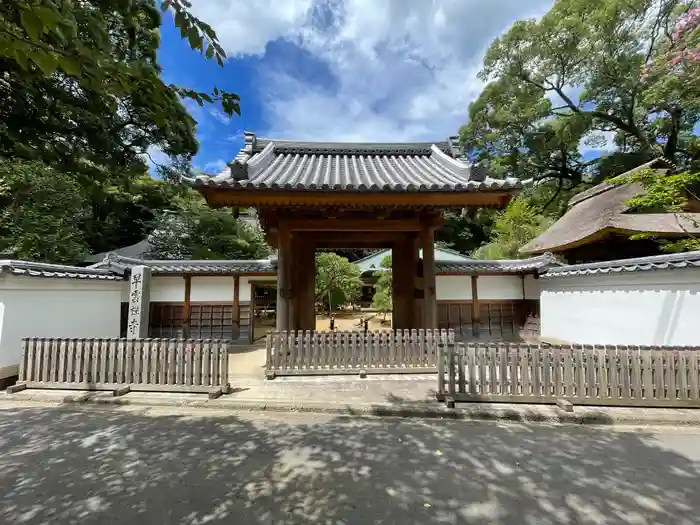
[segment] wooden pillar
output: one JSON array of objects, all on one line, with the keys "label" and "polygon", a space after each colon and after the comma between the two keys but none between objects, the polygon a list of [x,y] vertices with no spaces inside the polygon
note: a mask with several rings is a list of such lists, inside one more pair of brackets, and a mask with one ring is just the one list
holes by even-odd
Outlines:
[{"label": "wooden pillar", "polygon": [[183,321],[182,338],[189,338],[190,331],[191,317],[191,275],[184,275],[185,286],[183,312]]},{"label": "wooden pillar", "polygon": [[290,232],[289,237],[290,238],[289,245],[287,263],[289,271],[289,297],[288,306],[289,310],[288,315],[288,330],[299,330],[298,289],[299,285],[299,273],[300,265],[298,260],[300,251],[298,244],[299,233],[295,232]]},{"label": "wooden pillar", "polygon": [[423,254],[424,294],[423,306],[424,324],[424,329],[437,329],[436,283],[435,285],[436,274],[434,248],[434,239],[433,228],[429,226],[422,229],[420,235]]},{"label": "wooden pillar", "polygon": [[289,266],[290,248],[291,240],[288,228],[282,222],[278,230],[278,250],[277,273],[277,289],[276,312],[276,328],[277,332],[289,329],[289,307],[288,307],[290,291],[289,290]]},{"label": "wooden pillar", "polygon": [[[234,275],[233,280],[233,295],[232,318],[232,323],[236,325],[240,328],[240,279],[239,275]],[[253,292],[251,289],[251,296]]]},{"label": "wooden pillar", "polygon": [[394,329],[407,329],[412,327],[413,323],[415,279],[415,258],[412,252],[416,242],[410,235],[406,235],[402,240],[395,243],[392,248],[392,282],[393,286],[392,295]]},{"label": "wooden pillar", "polygon": [[315,330],[315,322],[316,322],[314,305],[315,299],[315,245],[310,237],[306,236],[297,241],[299,252],[297,259],[299,268],[298,273],[298,280],[297,307],[299,311],[298,318],[299,323],[298,328],[302,330]]},{"label": "wooden pillar", "polygon": [[472,274],[471,279],[472,310],[471,308],[472,331],[473,335],[478,337],[480,333],[480,310],[478,294],[478,276]]},{"label": "wooden pillar", "polygon": [[405,254],[407,265],[407,288],[406,292],[407,296],[406,319],[407,324],[406,328],[412,329],[420,326],[416,324],[417,306],[417,279],[419,254],[418,241],[418,237],[414,232],[407,236],[405,248]]},{"label": "wooden pillar", "polygon": [[423,278],[421,270],[422,266],[422,261],[420,255],[420,240],[418,235],[414,235],[412,248],[413,260],[414,287],[413,298],[413,319],[411,328],[419,329],[423,327]]}]

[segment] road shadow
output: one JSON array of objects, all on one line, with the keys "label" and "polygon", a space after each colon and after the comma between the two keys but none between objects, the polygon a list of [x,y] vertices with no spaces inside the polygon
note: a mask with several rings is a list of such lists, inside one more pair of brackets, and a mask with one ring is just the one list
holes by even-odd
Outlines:
[{"label": "road shadow", "polygon": [[590,427],[505,424],[393,418],[352,418],[312,415],[232,414],[222,411],[197,412],[171,409],[160,412],[120,408],[64,407],[0,409],[0,523],[16,524],[262,524],[558,524],[628,524],[690,525],[700,520],[700,467],[696,462],[672,450],[645,431],[625,432]]}]

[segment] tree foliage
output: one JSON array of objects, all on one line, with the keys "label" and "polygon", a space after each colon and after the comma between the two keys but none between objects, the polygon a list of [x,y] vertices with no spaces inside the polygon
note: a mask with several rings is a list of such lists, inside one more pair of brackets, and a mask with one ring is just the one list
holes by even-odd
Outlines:
[{"label": "tree foliage", "polygon": [[9,257],[58,263],[73,263],[88,254],[88,244],[81,226],[91,219],[90,207],[76,175],[71,173],[61,174],[39,161],[10,161],[0,158],[0,252]]},{"label": "tree foliage", "polygon": [[0,250],[14,257],[56,263],[78,263],[85,255],[136,243],[144,238],[154,217],[154,209],[161,209],[169,204],[182,189],[144,175],[115,186],[108,181],[93,180],[82,175],[53,168],[43,162],[18,159],[7,159],[0,157]]},{"label": "tree foliage", "polygon": [[[152,151],[164,152],[171,161],[158,169],[164,178],[172,181],[191,169],[191,161],[198,149],[194,121],[180,100],[188,97],[200,104],[219,103],[227,114],[240,113],[238,96],[215,88],[207,94],[163,82],[157,58],[162,11],[171,11],[176,25],[192,49],[223,65],[224,53],[211,27],[190,14],[188,0],[89,0],[78,2],[50,0],[7,0],[0,3],[0,156],[5,188],[20,195],[35,191],[42,198],[10,201],[4,193],[2,241],[5,250],[18,256],[53,262],[78,262],[83,253],[107,251],[143,240],[158,212],[177,207],[176,199],[199,200],[182,188],[149,177],[146,160]],[[43,199],[55,191],[55,200]],[[229,246],[222,252],[237,252]],[[63,217],[69,212],[75,220]]]},{"label": "tree foliage", "polygon": [[391,268],[392,266],[392,256],[390,255],[383,258],[380,265],[383,269],[373,272],[377,279],[375,286],[375,293],[372,302],[372,308],[384,314],[384,319],[386,319],[386,314],[394,308],[392,303],[393,289],[393,285]]},{"label": "tree foliage", "polygon": [[[361,291],[360,269],[348,261],[348,259],[331,252],[324,252],[317,255],[316,259],[315,302],[320,302],[330,309],[334,307],[341,307],[351,303],[359,298]],[[329,293],[331,302],[329,305]]]},{"label": "tree foliage", "polygon": [[494,212],[488,209],[478,208],[467,208],[460,212],[448,211],[444,213],[444,227],[436,232],[436,241],[440,245],[464,254],[470,253],[488,240],[491,226],[493,222]]},{"label": "tree foliage", "polygon": [[[548,180],[569,189],[592,177],[604,177],[622,172],[661,154],[682,165],[689,165],[700,160],[700,143],[693,130],[700,120],[700,83],[697,79],[697,62],[671,71],[647,67],[656,62],[667,64],[674,45],[673,27],[695,3],[669,0],[559,0],[542,19],[517,21],[510,30],[495,40],[487,51],[481,76],[488,83],[479,97],[469,108],[469,123],[460,130],[461,141],[474,158],[490,161],[494,171],[527,179]],[[588,160],[583,154],[584,147],[601,147],[608,138],[613,140],[616,153],[601,160]]]},{"label": "tree foliage", "polygon": [[496,217],[489,242],[480,247],[472,253],[472,257],[479,259],[514,259],[520,257],[518,250],[525,244],[547,229],[554,222],[548,217],[543,215],[524,197],[518,197],[510,202],[506,209],[499,213]]},{"label": "tree foliage", "polygon": [[[683,230],[685,221],[693,220],[690,215],[686,215],[689,195],[698,200],[695,192],[700,185],[700,172],[684,172],[662,176],[653,170],[642,170],[616,177],[610,180],[616,184],[640,183],[644,188],[644,193],[629,200],[628,203],[631,207],[633,212],[644,213],[644,212],[653,213],[666,212],[678,214],[678,224]],[[630,239],[649,239],[656,240],[663,251],[676,252],[700,250],[700,239],[688,233],[688,237],[680,240],[660,239],[649,233],[638,233],[630,237]]]},{"label": "tree foliage", "polygon": [[152,259],[192,259],[197,260],[218,259],[243,260],[267,258],[271,253],[260,228],[252,226],[234,216],[231,209],[210,209],[200,197],[177,201],[178,209],[162,213],[155,222],[155,226],[149,238],[152,249],[147,256]]}]

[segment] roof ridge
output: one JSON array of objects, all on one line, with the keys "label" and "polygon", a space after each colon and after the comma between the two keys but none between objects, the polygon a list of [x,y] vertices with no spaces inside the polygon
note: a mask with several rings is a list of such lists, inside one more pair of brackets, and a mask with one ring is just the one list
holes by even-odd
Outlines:
[{"label": "roof ridge", "polygon": [[117,261],[140,263],[151,264],[167,264],[188,263],[201,264],[246,263],[267,263],[271,261],[271,258],[263,259],[141,259],[117,255],[110,257],[109,256],[102,262]]},{"label": "roof ridge", "polygon": [[545,253],[521,259],[474,259],[472,258],[466,261],[454,261],[444,262],[447,264],[469,264],[478,263],[501,264],[521,264],[529,262],[531,263],[542,262],[553,262],[556,260],[551,252],[545,252]]},{"label": "roof ridge", "polygon": [[381,249],[373,253],[355,261],[351,264],[357,264],[363,262],[372,258],[381,253],[386,252],[392,251],[392,249],[390,248],[384,248],[386,249]]},{"label": "roof ridge", "polygon": [[91,273],[92,272],[105,273],[110,273],[109,271],[98,268],[74,266],[72,265],[66,265],[50,263],[46,263],[35,261],[29,261],[14,259],[2,259],[0,262],[0,267],[6,266],[10,266],[32,268],[51,270],[65,270]]},{"label": "roof ridge", "polygon": [[700,261],[700,250],[696,251],[665,254],[625,259],[617,259],[608,261],[604,261],[561,266],[552,271],[553,274],[575,272],[579,273],[588,271],[603,270],[617,268],[631,267],[640,265],[644,266],[648,265],[653,266],[658,264],[686,262],[696,260]]},{"label": "roof ridge", "polygon": [[610,177],[591,187],[586,189],[572,197],[567,205],[567,210],[584,201],[602,194],[618,186],[610,181],[617,177],[621,177],[630,173],[649,168],[650,169],[655,169],[650,166],[657,162],[662,162],[670,166],[673,171],[678,169],[677,165],[665,157],[661,156],[641,164],[622,173]]}]

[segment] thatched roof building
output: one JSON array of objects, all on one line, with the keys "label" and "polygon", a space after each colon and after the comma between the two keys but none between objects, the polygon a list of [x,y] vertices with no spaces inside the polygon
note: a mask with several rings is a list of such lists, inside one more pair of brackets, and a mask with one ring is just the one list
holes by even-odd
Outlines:
[{"label": "thatched roof building", "polygon": [[[644,193],[644,187],[639,183],[619,185],[604,182],[574,196],[569,203],[567,212],[546,231],[520,249],[522,254],[533,255],[549,252],[563,256],[571,263],[653,255],[658,254],[658,246],[655,242],[640,240],[629,241],[629,236],[640,233],[649,233],[661,238],[679,238],[692,234],[700,234],[700,214],[696,205],[690,207],[689,213],[634,213],[627,201]],[[664,158],[657,158],[626,173],[654,168],[662,177],[674,169],[674,165]]]}]

